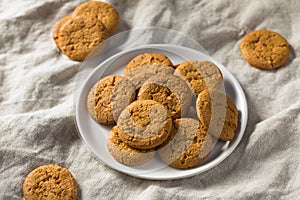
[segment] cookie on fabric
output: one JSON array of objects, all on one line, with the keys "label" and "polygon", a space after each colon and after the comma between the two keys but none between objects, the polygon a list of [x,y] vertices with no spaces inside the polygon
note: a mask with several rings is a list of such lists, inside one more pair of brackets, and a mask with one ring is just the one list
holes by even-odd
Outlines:
[{"label": "cookie on fabric", "polygon": [[187,82],[193,92],[194,92],[195,96],[197,96],[204,90],[208,88],[213,89],[221,89],[223,81],[223,77],[221,72],[217,66],[213,63],[209,61],[202,61],[190,60],[192,61],[187,61],[182,63],[177,66],[175,70],[174,75],[178,76]]},{"label": "cookie on fabric", "polygon": [[196,106],[197,113],[200,120],[208,129],[209,133],[218,138],[224,141],[232,141],[235,136],[235,131],[238,126],[238,111],[235,105],[231,99],[227,95],[221,91],[217,90],[207,90],[202,91],[199,95],[197,99]]},{"label": "cookie on fabric", "polygon": [[183,80],[176,76],[169,74],[161,75],[154,76],[148,79],[142,86],[139,91],[137,99],[142,100],[153,100],[158,102],[165,106],[169,111],[173,120],[182,117],[187,111],[191,103],[192,99],[192,93],[187,85]]},{"label": "cookie on fabric", "polygon": [[107,30],[103,23],[98,20],[96,15],[86,14],[87,15],[74,16],[66,20],[66,22],[60,27],[57,41],[58,45],[63,53],[71,59],[77,61],[82,61],[87,58],[87,57],[91,52],[96,55],[103,49],[104,43],[108,37]]},{"label": "cookie on fabric", "polygon": [[129,166],[134,166],[143,164],[147,162],[153,158],[155,154],[155,153],[154,149],[146,150],[144,150],[133,148],[129,146],[121,140],[119,134],[122,130],[117,126],[114,126],[110,132],[107,145],[108,150],[111,155],[119,162]]},{"label": "cookie on fabric", "polygon": [[282,66],[288,61],[290,54],[289,44],[285,38],[279,34],[275,32],[268,30],[256,30],[247,34],[244,38],[240,44],[240,49],[243,56],[246,61],[251,65],[257,68],[262,69],[269,70],[277,68]]},{"label": "cookie on fabric", "polygon": [[96,1],[89,1],[91,2],[86,2],[81,4],[77,6],[72,15],[76,17],[77,16],[85,15],[90,14],[94,14],[97,16],[98,20],[102,22],[105,26],[109,35],[113,35],[111,34],[116,30],[119,23],[120,17],[116,9],[108,3]]},{"label": "cookie on fabric", "polygon": [[166,66],[167,67],[172,67],[173,69],[173,65],[169,58],[162,54],[154,53],[143,53],[133,58],[126,66],[124,70],[124,74],[126,75],[130,73],[130,71],[139,66],[146,65],[161,65],[162,67]]},{"label": "cookie on fabric", "polygon": [[27,175],[23,184],[23,193],[26,200],[48,199],[51,200],[55,199],[58,200],[63,200],[67,199],[72,200],[76,200],[77,194],[77,186],[76,182],[74,178],[68,169],[52,164],[50,165],[41,166],[35,169]]},{"label": "cookie on fabric", "polygon": [[174,168],[183,169],[193,168],[199,166],[208,156],[211,151],[212,143],[212,139],[208,132],[207,128],[203,124],[197,120],[189,118],[182,118],[174,120],[174,128],[167,140],[158,151],[159,154],[163,161]]},{"label": "cookie on fabric", "polygon": [[119,133],[120,138],[128,145],[135,148],[140,149],[151,149],[161,144],[166,140],[170,133],[172,126],[172,121],[170,115],[168,111],[164,106],[157,102],[152,100],[137,100],[132,103],[123,110],[119,117],[117,124],[121,129]]},{"label": "cookie on fabric", "polygon": [[60,48],[58,43],[59,31],[62,26],[72,17],[70,16],[64,16],[66,17],[61,18],[55,25],[53,29],[52,36],[53,39],[57,47]]},{"label": "cookie on fabric", "polygon": [[130,104],[135,98],[135,89],[126,78],[118,75],[110,75],[100,79],[91,89],[88,95],[87,102],[87,106],[90,116],[96,121],[101,124],[115,124],[120,114],[126,106]]}]

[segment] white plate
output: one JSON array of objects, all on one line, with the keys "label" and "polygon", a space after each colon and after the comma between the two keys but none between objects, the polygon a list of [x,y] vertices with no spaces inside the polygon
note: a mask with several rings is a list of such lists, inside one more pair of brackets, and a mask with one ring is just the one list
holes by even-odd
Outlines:
[{"label": "white plate", "polygon": [[[188,177],[202,173],[216,166],[229,156],[237,146],[241,140],[245,130],[248,116],[247,103],[244,93],[239,83],[229,71],[221,64],[212,58],[198,51],[184,47],[175,45],[157,44],[150,44],[121,52],[109,58],[96,67],[79,90],[78,95],[75,100],[75,118],[79,134],[83,142],[92,153],[104,163],[115,170],[140,178],[156,180],[168,180]],[[175,64],[188,60],[208,60],[214,62],[222,72],[224,81],[224,85],[226,92],[237,106],[239,113],[239,126],[236,132],[236,138],[231,142],[226,142],[218,141],[213,148],[212,152],[202,165],[193,169],[179,170],[166,166],[157,156],[145,164],[135,167],[128,167],[116,161],[109,153],[106,146],[108,133],[112,126],[98,124],[89,116],[86,104],[88,93],[91,87],[102,77],[112,74],[117,74],[122,75],[125,66],[131,59],[137,55],[146,52],[150,52],[161,53],[167,56]]]}]

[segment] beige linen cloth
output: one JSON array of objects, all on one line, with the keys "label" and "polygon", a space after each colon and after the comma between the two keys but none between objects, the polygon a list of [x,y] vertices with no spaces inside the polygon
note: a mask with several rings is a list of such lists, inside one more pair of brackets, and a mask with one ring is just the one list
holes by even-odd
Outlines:
[{"label": "beige linen cloth", "polygon": [[[135,178],[113,170],[99,162],[85,147],[78,136],[73,116],[73,85],[80,63],[72,61],[58,51],[51,37],[52,28],[59,18],[70,14],[75,7],[83,1],[77,0],[0,0],[0,163],[0,200],[22,199],[22,184],[27,174],[37,166],[53,163],[66,167],[72,172],[79,186],[78,199],[141,199],[146,200],[173,199],[300,199],[300,57],[300,1],[258,0],[186,0],[122,0],[111,2],[117,7],[122,19],[117,32],[139,27],[162,27],[177,30],[189,36],[204,46],[212,57],[220,62],[237,78],[244,90],[248,101],[249,115],[248,126],[240,144],[228,158],[216,167],[202,174],[181,180],[163,181],[152,181]],[[239,50],[239,45],[244,34],[256,29],[270,29],[283,35],[291,46],[291,55],[287,65],[276,70],[266,71],[253,68],[243,59]]]}]

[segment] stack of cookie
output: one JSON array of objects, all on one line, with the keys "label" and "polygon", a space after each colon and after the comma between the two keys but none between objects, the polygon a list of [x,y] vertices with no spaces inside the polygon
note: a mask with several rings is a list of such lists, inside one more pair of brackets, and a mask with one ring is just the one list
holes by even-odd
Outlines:
[{"label": "stack of cookie", "polygon": [[124,76],[112,75],[100,79],[90,90],[87,101],[87,106],[91,117],[100,124],[116,124],[110,132],[107,146],[110,153],[117,161],[130,166],[143,164],[150,160],[157,153],[166,164],[176,168],[184,169],[199,166],[212,150],[213,137],[226,141],[234,140],[234,132],[238,125],[238,112],[236,107],[229,97],[221,91],[223,78],[220,69],[210,61],[186,61],[175,66],[165,55],[154,53],[144,53],[133,58],[125,67]]},{"label": "stack of cookie", "polygon": [[85,2],[78,6],[70,16],[66,16],[62,18],[58,21],[54,27],[52,35],[55,43],[58,48],[67,56],[71,59],[77,61],[82,61],[88,57],[86,56],[94,56],[98,54],[103,48],[106,40],[109,36],[113,34],[117,27],[119,22],[119,15],[116,9],[110,5],[106,3],[102,2],[90,1],[92,2]]}]

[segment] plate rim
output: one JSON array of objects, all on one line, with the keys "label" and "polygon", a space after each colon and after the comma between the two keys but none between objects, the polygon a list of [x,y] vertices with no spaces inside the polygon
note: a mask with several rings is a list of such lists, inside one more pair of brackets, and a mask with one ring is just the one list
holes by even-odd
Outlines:
[{"label": "plate rim", "polygon": [[[243,89],[238,81],[231,72],[220,63],[212,57],[194,49],[182,46],[171,44],[148,44],[144,45],[141,45],[137,47],[123,50],[99,63],[88,75],[83,82],[81,87],[76,91],[80,91],[75,95],[73,107],[75,113],[74,118],[75,126],[76,124],[77,133],[85,147],[92,155],[94,157],[103,164],[109,167],[114,170],[134,177],[139,178],[150,180],[171,180],[187,178],[200,174],[206,171],[210,170],[218,165],[223,162],[226,158],[230,156],[240,143],[246,129],[248,121],[248,105],[246,97]],[[168,47],[173,48],[179,48],[184,49],[188,51],[193,51],[199,54],[202,54],[210,58],[217,66],[223,70],[228,74],[229,78],[234,84],[237,88],[241,98],[244,105],[243,111],[245,114],[243,117],[243,127],[241,122],[241,126],[240,133],[233,143],[226,151],[222,153],[216,158],[209,163],[210,165],[205,170],[200,171],[195,168],[183,170],[178,171],[193,171],[190,173],[176,176],[168,177],[151,177],[152,172],[145,174],[136,174],[131,172],[123,171],[119,169],[98,157],[93,151],[84,138],[80,127],[78,123],[78,111],[79,101],[84,88],[88,81],[103,63],[110,59],[114,61],[114,57],[115,58],[121,55],[129,53],[133,51],[144,50],[148,48],[153,48],[155,49],[169,51],[169,50],[164,49]],[[171,53],[176,53],[175,51]]]}]

